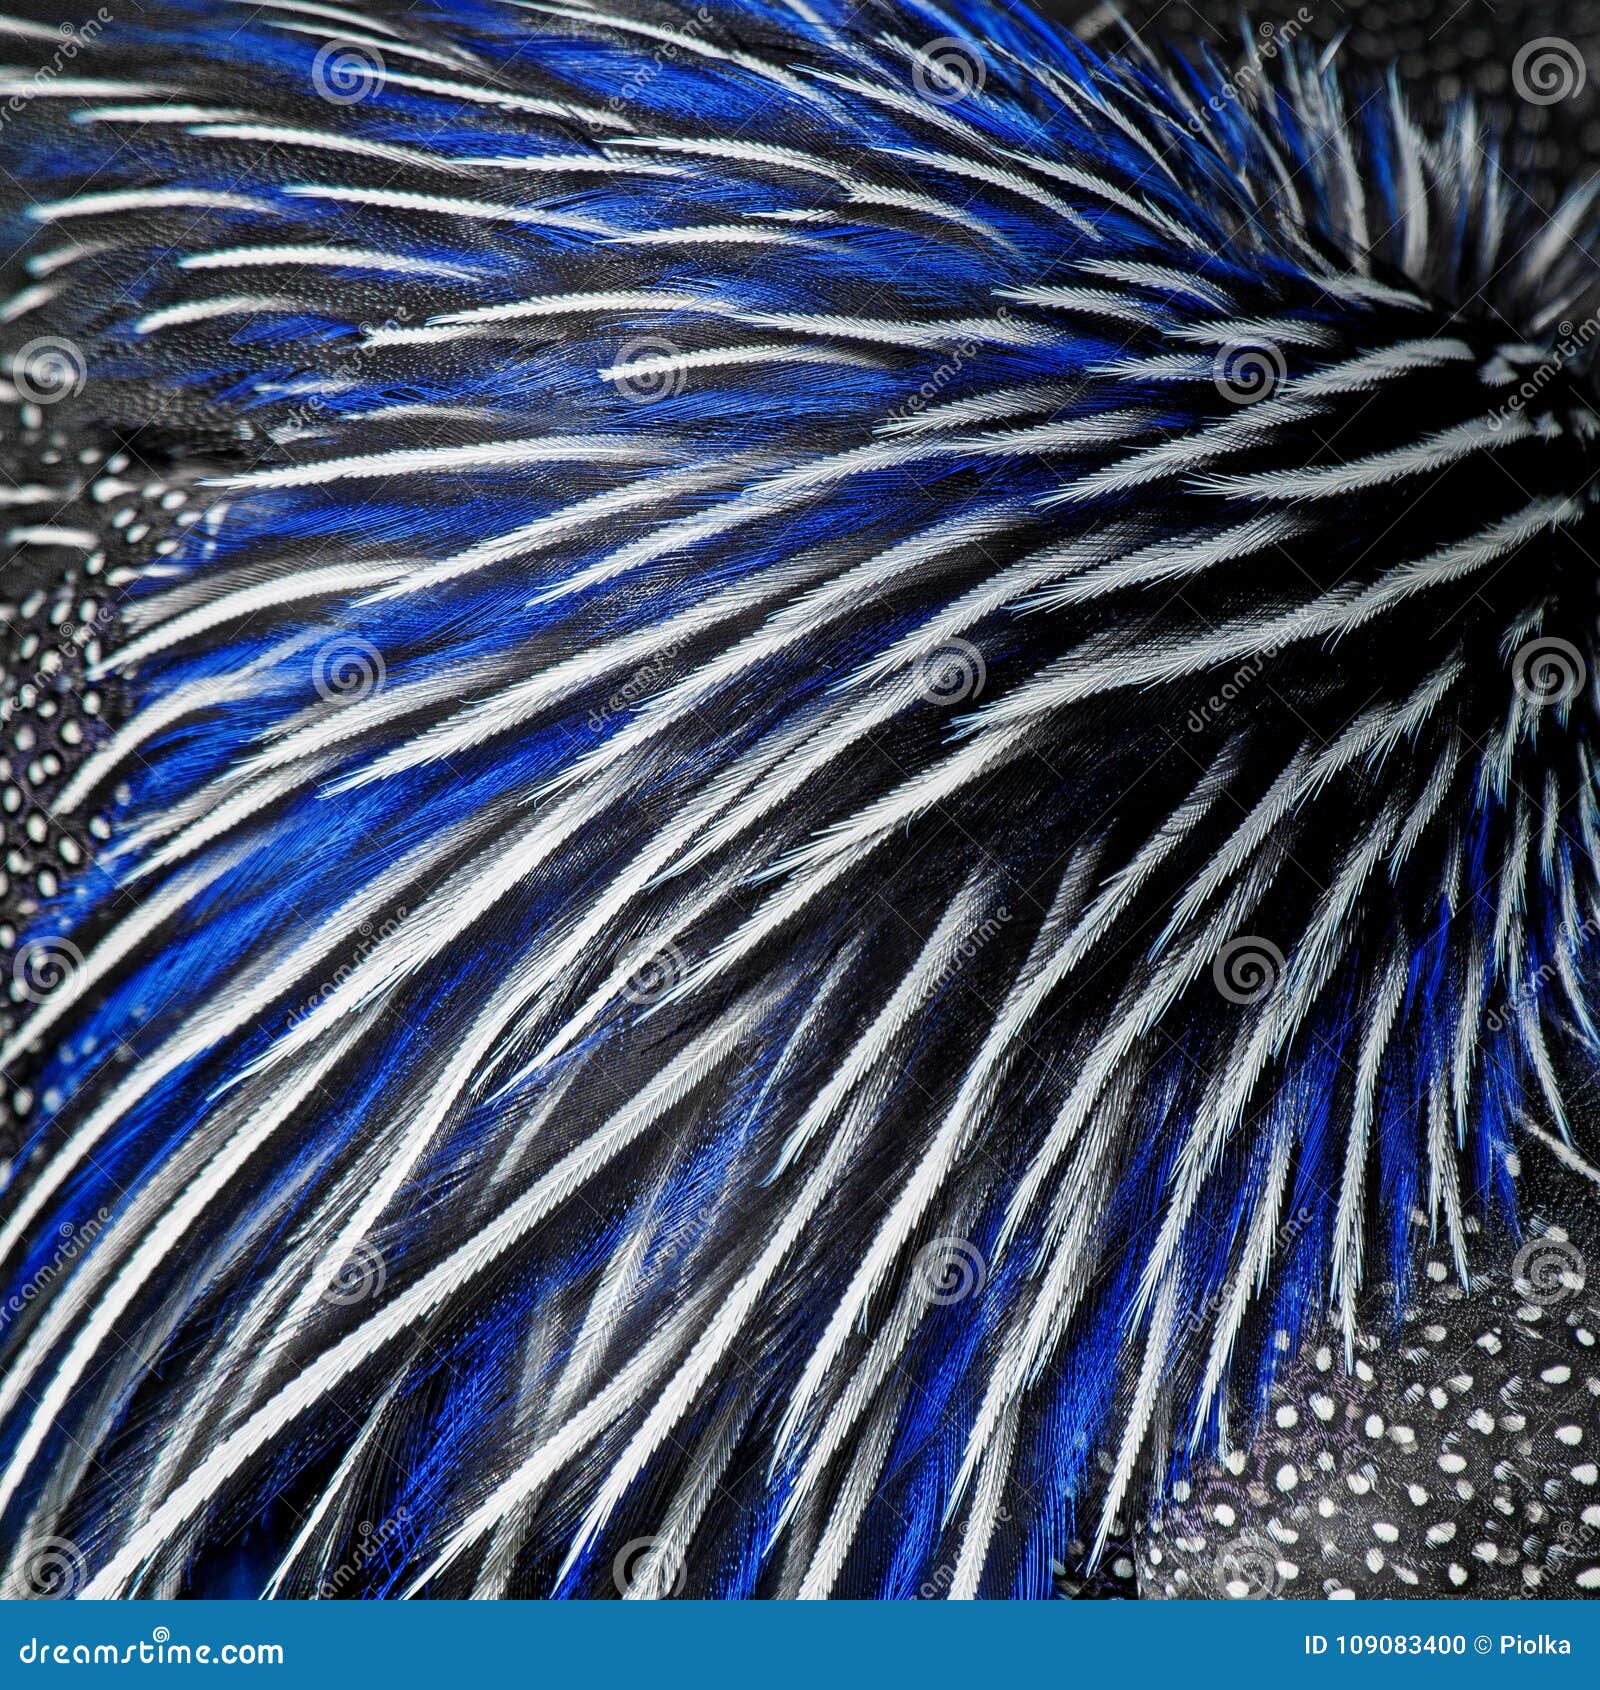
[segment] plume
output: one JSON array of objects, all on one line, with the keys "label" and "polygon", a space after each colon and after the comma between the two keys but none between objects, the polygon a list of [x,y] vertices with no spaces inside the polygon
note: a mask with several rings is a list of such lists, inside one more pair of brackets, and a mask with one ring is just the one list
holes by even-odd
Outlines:
[{"label": "plume", "polygon": [[1041,1596],[1075,1532],[1092,1541],[1247,1425],[1298,1340],[1330,1311],[1352,1338],[1364,1286],[1409,1287],[1418,1209],[1466,1276],[1476,1228],[1516,1228],[1509,1158],[1525,1118],[1564,1139],[1563,1063],[1591,1061],[1596,802],[1592,185],[1546,212],[1520,191],[1490,113],[1464,102],[1417,114],[1399,88],[1287,49],[1221,61],[1089,49],[1023,8],[892,0],[447,0],[440,5],[156,3],[48,77],[37,33],[15,39],[25,112],[4,132],[17,271],[3,331],[15,449],[42,452],[122,616],[100,670],[129,704],[55,800],[61,818],[109,804],[114,837],[50,904],[21,954],[61,976],[0,1055],[38,1099],[3,1197],[0,1533],[12,1582],[66,1545],[91,1597],[243,1588],[280,1596]]}]

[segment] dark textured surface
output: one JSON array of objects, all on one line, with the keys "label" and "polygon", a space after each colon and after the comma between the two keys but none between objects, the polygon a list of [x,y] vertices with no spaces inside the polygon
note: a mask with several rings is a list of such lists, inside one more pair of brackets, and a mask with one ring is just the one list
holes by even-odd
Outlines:
[{"label": "dark textured surface", "polygon": [[[1252,1423],[1238,1426],[1233,1448],[1200,1465],[1157,1517],[1143,1520],[1094,1573],[1063,1578],[1063,1594],[1154,1599],[1593,1598],[1600,1593],[1600,1192],[1566,1155],[1534,1139],[1510,1167],[1530,1217],[1521,1240],[1490,1239],[1470,1227],[1471,1278],[1464,1286],[1446,1249],[1413,1217],[1419,1288],[1398,1313],[1393,1284],[1374,1284],[1366,1295],[1368,1322],[1347,1368],[1342,1336],[1332,1324],[1301,1349]],[[1583,1082],[1569,1054],[1562,1065],[1581,1131],[1600,1114],[1593,1086]]]},{"label": "dark textured surface", "polygon": [[1347,1372],[1341,1338],[1331,1330],[1307,1346],[1273,1391],[1259,1435],[1178,1488],[1170,1507],[1140,1533],[1136,1551],[1141,1595],[1171,1598],[1371,1598],[1421,1596],[1574,1598],[1600,1592],[1600,1304],[1585,1252],[1566,1228],[1535,1230],[1509,1270],[1487,1273],[1465,1291],[1439,1251],[1425,1254],[1426,1288],[1392,1335],[1364,1335]]},{"label": "dark textured surface", "polygon": [[[4,490],[4,562],[0,566],[0,884],[0,1036],[10,1032],[48,991],[59,972],[60,956],[27,940],[28,924],[68,877],[82,871],[111,830],[103,808],[61,817],[52,804],[84,757],[103,741],[119,712],[119,689],[90,676],[118,629],[117,553],[134,549],[126,535],[144,523],[141,545],[151,537],[138,482],[126,481],[132,462],[51,427],[47,409],[13,403],[0,412],[10,482]],[[35,1104],[28,1065],[17,1065],[0,1090],[0,1160],[13,1154]]]}]

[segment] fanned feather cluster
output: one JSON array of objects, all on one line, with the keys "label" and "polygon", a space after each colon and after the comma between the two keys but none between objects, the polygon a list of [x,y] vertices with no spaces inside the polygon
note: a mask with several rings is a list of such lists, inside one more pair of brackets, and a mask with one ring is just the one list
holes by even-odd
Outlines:
[{"label": "fanned feather cluster", "polygon": [[35,1074],[36,1122],[4,1193],[0,1525],[10,1580],[67,1543],[93,1596],[215,1588],[224,1564],[276,1595],[1041,1595],[1075,1531],[1093,1536],[1246,1424],[1278,1362],[1329,1309],[1351,1329],[1364,1285],[1408,1282],[1412,1213],[1426,1211],[1466,1274],[1473,1228],[1514,1225],[1509,1158],[1521,1120],[1563,1135],[1562,1062],[1587,1059],[1595,887],[1594,224],[1587,195],[1542,212],[1516,186],[1470,105],[1417,120],[1399,92],[1288,52],[1233,68],[1095,56],[1025,13],[874,0],[214,4],[149,10],[51,79],[34,74],[38,29],[14,35],[27,115],[4,133],[30,259],[7,307],[8,451],[37,450],[77,515],[41,543],[92,548],[120,588],[128,720],[81,767],[57,809],[116,802],[117,835],[33,937],[65,970],[2,1057]]}]

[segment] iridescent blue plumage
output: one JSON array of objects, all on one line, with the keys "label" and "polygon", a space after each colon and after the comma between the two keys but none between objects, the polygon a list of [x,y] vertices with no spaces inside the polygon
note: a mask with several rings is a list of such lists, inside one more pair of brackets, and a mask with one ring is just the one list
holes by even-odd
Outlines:
[{"label": "iridescent blue plumage", "polygon": [[[1249,1420],[1283,1357],[1330,1307],[1349,1325],[1371,1279],[1408,1285],[1410,1214],[1425,1208],[1465,1271],[1474,1227],[1515,1225],[1509,1157],[1525,1114],[1563,1129],[1557,1062],[1590,1060],[1585,986],[1594,894],[1592,459],[1587,346],[1562,354],[1593,302],[1586,198],[1549,217],[1513,193],[1471,107],[1419,127],[1402,98],[1286,52],[1246,69],[1097,57],[1031,14],[908,4],[447,5],[432,12],[281,1],[167,7],[120,31],[104,83],[35,101],[14,142],[39,295],[5,329],[23,423],[136,453],[152,511],[133,516],[110,472],[83,485],[123,600],[130,720],[71,783],[63,810],[117,789],[120,831],[35,938],[73,964],[3,1058],[41,1061],[35,1154],[16,1159],[0,1239],[11,1290],[38,1281],[64,1228],[104,1208],[111,1224],[3,1340],[0,1508],[14,1578],[47,1540],[70,1539],[97,1595],[201,1588],[234,1534],[265,1544],[274,1594],[1044,1594],[1052,1560]],[[41,339],[79,352],[87,378],[57,404],[26,406]]]}]

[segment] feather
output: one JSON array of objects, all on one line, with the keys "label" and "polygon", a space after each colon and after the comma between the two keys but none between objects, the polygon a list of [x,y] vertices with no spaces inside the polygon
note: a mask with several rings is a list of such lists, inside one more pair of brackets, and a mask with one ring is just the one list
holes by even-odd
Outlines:
[{"label": "feather", "polygon": [[1041,1596],[1080,1516],[1100,1551],[1128,1509],[1159,1504],[1325,1312],[1354,1327],[1377,1267],[1407,1283],[1409,1213],[1423,1204],[1465,1277],[1477,1239],[1518,1224],[1502,1169],[1522,1130],[1589,1174],[1566,1114],[1571,1062],[1593,1062],[1595,627],[1592,192],[1544,214],[1503,185],[1472,107],[1429,112],[1286,46],[1235,102],[1219,68],[1147,52],[1108,60],[1026,11],[908,1],[620,0],[617,5],[157,0],[9,128],[12,233],[41,243],[0,314],[19,545],[80,545],[120,591],[121,636],[99,662],[129,703],[62,789],[60,816],[110,806],[112,838],[44,910],[28,944],[68,964],[0,1056],[41,1101],[0,1198],[0,1533],[9,1584],[51,1540],[71,1542],[91,1596],[206,1593],[235,1537],[267,1595]]}]

